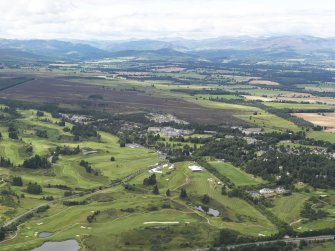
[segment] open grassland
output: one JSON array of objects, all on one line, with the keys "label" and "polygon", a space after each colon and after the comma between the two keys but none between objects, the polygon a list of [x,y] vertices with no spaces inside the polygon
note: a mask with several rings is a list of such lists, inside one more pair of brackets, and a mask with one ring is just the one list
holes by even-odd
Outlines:
[{"label": "open grassland", "polygon": [[329,141],[327,142],[335,143],[335,133],[320,131],[311,131],[313,132],[309,132],[307,135],[308,138],[312,138],[316,140]]},{"label": "open grassland", "polygon": [[219,161],[211,161],[213,162],[209,162],[219,173],[227,177],[237,186],[256,185],[260,184],[265,182],[262,179],[249,174],[238,168],[229,163],[223,163]]},{"label": "open grassland", "polygon": [[264,102],[263,104],[270,107],[278,109],[285,109],[304,110],[308,110],[327,109],[333,109],[335,108],[333,105],[319,104],[308,104],[294,103],[284,102],[286,103],[276,102]]},{"label": "open grassland", "polygon": [[237,117],[255,125],[259,127],[261,127],[265,129],[265,131],[284,131],[288,130],[297,131],[299,130],[299,127],[294,124],[293,122],[289,121],[277,116],[266,112],[261,112],[263,113],[259,113],[256,115],[252,114],[246,115],[237,115]]}]

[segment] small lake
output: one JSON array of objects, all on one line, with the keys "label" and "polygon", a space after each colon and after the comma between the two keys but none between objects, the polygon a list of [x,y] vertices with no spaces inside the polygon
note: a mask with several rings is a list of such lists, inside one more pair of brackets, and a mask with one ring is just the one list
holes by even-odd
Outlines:
[{"label": "small lake", "polygon": [[200,211],[208,215],[213,215],[211,216],[218,217],[220,214],[221,213],[217,210],[210,208],[208,208],[208,211],[204,210],[202,206],[196,206],[195,208]]},{"label": "small lake", "polygon": [[46,242],[41,246],[33,249],[30,251],[76,251],[80,250],[80,246],[76,240],[65,240],[67,241],[53,242]]},{"label": "small lake", "polygon": [[40,232],[38,235],[38,237],[43,238],[48,237],[53,233],[45,232]]}]

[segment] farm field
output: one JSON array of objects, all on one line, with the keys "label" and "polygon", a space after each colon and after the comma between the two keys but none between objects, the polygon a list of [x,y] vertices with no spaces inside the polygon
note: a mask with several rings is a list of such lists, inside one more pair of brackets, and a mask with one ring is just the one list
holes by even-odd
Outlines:
[{"label": "farm field", "polygon": [[262,103],[265,104],[267,106],[279,109],[283,109],[306,110],[328,109],[334,109],[335,107],[331,105],[321,104],[307,104],[291,103],[287,102],[283,103],[271,102],[266,102]]},{"label": "farm field", "polygon": [[317,125],[327,128],[325,129],[331,131],[335,129],[335,113],[294,113],[293,115],[303,119],[312,123],[315,125]]}]

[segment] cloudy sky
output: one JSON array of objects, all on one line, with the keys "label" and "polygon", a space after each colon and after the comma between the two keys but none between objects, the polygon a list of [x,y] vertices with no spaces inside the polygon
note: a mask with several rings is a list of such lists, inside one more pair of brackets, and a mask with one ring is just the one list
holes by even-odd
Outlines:
[{"label": "cloudy sky", "polygon": [[290,34],[299,34],[327,37],[335,37],[335,0],[216,0],[0,0],[1,15],[0,20],[0,38],[45,38],[100,39],[113,40],[133,38],[170,38],[174,37],[197,38],[204,38],[222,36],[264,36]]}]

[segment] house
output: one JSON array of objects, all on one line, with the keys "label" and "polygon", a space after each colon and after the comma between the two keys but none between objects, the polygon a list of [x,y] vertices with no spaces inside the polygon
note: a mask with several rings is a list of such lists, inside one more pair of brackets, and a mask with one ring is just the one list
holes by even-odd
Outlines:
[{"label": "house", "polygon": [[242,134],[243,133],[246,135],[258,134],[262,134],[263,133],[263,129],[261,128],[250,128],[242,130]]},{"label": "house", "polygon": [[255,198],[259,198],[261,196],[258,192],[254,191],[246,191],[251,197]]},{"label": "house", "polygon": [[260,190],[259,189],[259,193],[263,195],[265,194],[269,194],[274,193],[274,190],[272,190],[274,189],[264,188]]},{"label": "house", "polygon": [[277,187],[275,190],[276,193],[279,194],[285,194],[290,192],[282,187]]},{"label": "house", "polygon": [[199,166],[193,165],[188,167],[192,172],[198,172],[203,170],[203,168]]},{"label": "house", "polygon": [[159,133],[161,130],[161,128],[157,127],[149,127],[148,130],[148,132],[157,133]]}]

